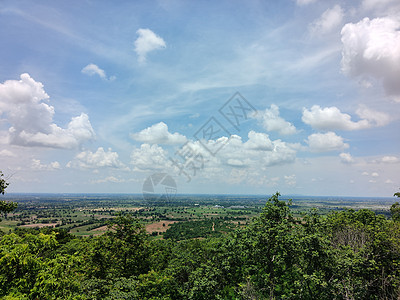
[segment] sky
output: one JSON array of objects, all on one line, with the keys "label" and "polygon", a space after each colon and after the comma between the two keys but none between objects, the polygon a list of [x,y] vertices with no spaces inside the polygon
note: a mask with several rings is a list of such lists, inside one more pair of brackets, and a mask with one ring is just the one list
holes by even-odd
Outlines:
[{"label": "sky", "polygon": [[169,176],[175,181],[178,193],[233,194],[270,194],[278,191],[283,194],[349,196],[374,196],[391,197],[400,187],[400,2],[396,0],[331,1],[327,0],[237,1],[183,1],[178,0],[138,1],[17,1],[1,0],[0,5],[0,167],[10,183],[7,192],[74,193],[141,193],[146,178]]}]

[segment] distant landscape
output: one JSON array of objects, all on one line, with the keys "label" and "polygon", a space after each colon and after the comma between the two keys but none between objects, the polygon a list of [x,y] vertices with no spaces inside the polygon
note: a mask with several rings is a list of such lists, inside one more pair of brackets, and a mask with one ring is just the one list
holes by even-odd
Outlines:
[{"label": "distant landscape", "polygon": [[[110,220],[121,214],[130,214],[142,222],[147,232],[155,238],[162,238],[168,230],[167,237],[175,230],[183,231],[183,226],[174,223],[190,224],[187,222],[203,221],[191,224],[208,224],[208,231],[201,230],[196,234],[191,234],[190,237],[207,237],[229,232],[236,228],[247,224],[262,211],[268,196],[256,195],[209,195],[205,194],[193,195],[177,195],[168,200],[157,196],[151,201],[144,199],[142,194],[6,194],[3,199],[19,203],[17,209],[11,213],[7,214],[0,224],[0,229],[4,232],[18,228],[32,228],[51,227],[63,229],[76,236],[97,236],[107,231]],[[291,209],[296,216],[315,208],[319,215],[324,215],[332,211],[339,211],[347,209],[368,209],[388,217],[390,213],[389,208],[396,200],[392,197],[370,197],[282,196],[282,200],[292,199]],[[214,231],[210,231],[215,223],[223,225],[223,230],[214,226]]]},{"label": "distant landscape", "polygon": [[176,0],[130,1],[0,0],[0,300],[46,300],[51,299],[86,300],[316,300],[400,300],[400,0],[370,0],[198,1]]},{"label": "distant landscape", "polygon": [[[395,198],[364,198],[283,196],[278,193],[270,196],[232,195],[180,195],[165,197],[122,194],[7,194],[0,203],[3,219],[0,223],[0,296],[6,299],[261,299],[399,299],[400,292],[400,205]],[[2,192],[9,184],[2,179]]]}]

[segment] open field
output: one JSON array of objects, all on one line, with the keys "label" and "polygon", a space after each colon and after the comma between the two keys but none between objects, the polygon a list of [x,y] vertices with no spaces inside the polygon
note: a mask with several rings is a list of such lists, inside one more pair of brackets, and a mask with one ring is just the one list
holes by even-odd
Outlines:
[{"label": "open field", "polygon": [[159,221],[161,222],[157,222],[149,224],[145,226],[147,232],[151,234],[151,233],[156,232],[166,232],[170,227],[170,225],[175,223],[179,221]]},{"label": "open field", "polygon": [[[170,229],[182,231],[184,227],[191,227],[190,222],[199,228],[190,229],[201,234],[216,234],[225,233],[248,223],[254,217],[260,214],[268,196],[206,195],[179,195],[172,201],[165,202],[164,200],[145,201],[141,195],[81,195],[37,194],[31,195],[25,194],[19,195],[11,194],[3,197],[7,200],[18,202],[18,208],[12,213],[2,218],[0,229],[4,232],[18,228],[32,228],[51,227],[62,228],[77,236],[97,236],[107,231],[107,226],[113,218],[121,214],[131,214],[145,226],[147,232],[155,237],[160,238]],[[303,213],[312,209],[317,209],[318,214],[325,214],[331,211],[339,211],[345,209],[356,209],[367,208],[388,216],[390,206],[395,202],[395,198],[352,198],[330,197],[293,197],[292,208],[295,214],[299,216]],[[290,197],[281,197],[286,200]]]}]

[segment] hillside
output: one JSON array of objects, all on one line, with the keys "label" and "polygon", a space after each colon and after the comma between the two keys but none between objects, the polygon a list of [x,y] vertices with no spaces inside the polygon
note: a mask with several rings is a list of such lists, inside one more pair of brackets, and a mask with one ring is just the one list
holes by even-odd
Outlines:
[{"label": "hillside", "polygon": [[[228,229],[223,221],[214,221],[205,238],[199,239],[189,235],[185,238],[155,239],[147,233],[144,226],[132,212],[123,212],[112,221],[112,228],[102,235],[86,238],[72,235],[64,229],[46,227],[41,229],[19,228],[13,232],[2,236],[0,242],[0,295],[12,299],[266,299],[397,299],[400,294],[400,226],[396,210],[392,210],[393,218],[389,219],[368,209],[336,211],[322,216],[313,211],[294,216],[289,202],[279,200],[278,193],[269,199],[260,213],[246,225],[240,226],[222,234],[213,234],[217,228]],[[207,225],[209,221],[196,221],[201,223],[200,229]],[[189,225],[186,230],[192,231]]]}]

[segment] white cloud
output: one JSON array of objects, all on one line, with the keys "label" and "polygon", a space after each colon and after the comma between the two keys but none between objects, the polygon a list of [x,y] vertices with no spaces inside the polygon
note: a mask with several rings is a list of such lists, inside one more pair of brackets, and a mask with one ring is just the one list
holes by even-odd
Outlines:
[{"label": "white cloud", "polygon": [[[234,182],[242,182],[251,185],[262,185],[273,186],[277,184],[275,180],[269,179],[265,173],[272,167],[294,163],[296,159],[296,155],[299,145],[284,142],[280,140],[270,140],[267,134],[249,131],[247,141],[243,141],[241,137],[236,135],[225,137],[210,141],[210,144],[221,143],[225,145],[214,155],[211,155],[199,140],[186,142],[181,148],[173,154],[170,154],[159,145],[146,143],[133,150],[131,154],[131,162],[134,171],[161,171],[173,174],[180,174],[182,180],[195,180],[199,179],[214,182],[224,182],[231,184]],[[175,160],[175,165],[170,159]]]},{"label": "white cloud", "polygon": [[166,144],[171,145],[178,144],[182,144],[186,142],[186,137],[178,133],[171,134],[168,130],[168,126],[164,122],[160,122],[149,127],[137,133],[130,134],[132,139],[145,143],[152,144]]},{"label": "white cloud", "polygon": [[389,7],[393,10],[393,5],[399,5],[398,0],[363,0],[362,3],[362,7],[367,10],[375,10],[373,11],[385,9]]},{"label": "white cloud", "polygon": [[343,10],[339,5],[335,5],[334,7],[326,10],[321,16],[321,17],[312,22],[309,27],[309,30],[311,34],[325,34],[330,32],[335,28],[339,26],[342,22],[344,14]]},{"label": "white cloud", "polygon": [[343,47],[342,56],[342,69],[345,74],[356,77],[361,76],[370,76],[374,78],[382,79],[383,84],[386,94],[393,97],[395,99],[399,99],[400,95],[400,33],[400,23],[396,18],[389,17],[371,19],[365,18],[356,24],[350,23],[346,24],[341,30]]},{"label": "white cloud", "polygon": [[386,113],[374,111],[364,106],[360,106],[357,110],[356,113],[359,117],[368,121],[371,127],[373,126],[377,126],[378,127],[387,125],[390,121],[390,119],[389,115],[385,114]]},{"label": "white cloud", "polygon": [[297,5],[302,6],[304,6],[315,2],[318,0],[296,0]]},{"label": "white cloud", "polygon": [[296,157],[297,150],[296,152],[297,145],[284,142],[278,139],[278,140],[273,141],[274,147],[274,148],[271,152],[266,155],[263,156],[263,161],[266,166],[279,165],[294,162],[294,161]]},{"label": "white cloud", "polygon": [[375,172],[373,172],[369,173],[365,171],[360,175],[365,176],[369,176],[374,178],[372,179],[371,179],[367,182],[371,183],[375,183],[378,181],[374,180],[380,176],[379,173]]},{"label": "white cloud", "polygon": [[143,170],[166,170],[171,164],[167,157],[168,153],[161,147],[157,145],[142,144],[140,148],[136,148],[132,151],[131,156],[131,163],[136,171]]},{"label": "white cloud", "polygon": [[141,62],[145,62],[147,54],[152,51],[165,48],[166,44],[164,40],[159,36],[149,29],[139,29],[136,33],[140,36],[135,40],[134,44],[136,49],[134,49],[138,56],[138,61]]},{"label": "white cloud", "polygon": [[[228,183],[232,181],[243,181],[251,184],[257,177],[266,175],[261,173],[267,171],[268,167],[293,163],[296,159],[296,155],[299,145],[284,142],[280,140],[270,140],[268,134],[251,131],[248,134],[248,139],[244,142],[240,136],[234,135],[227,137],[221,137],[215,140],[208,141],[206,145],[211,147],[215,144],[224,145],[215,155],[211,155],[204,145],[204,141],[192,141],[190,140],[183,144],[181,148],[169,156],[167,151],[157,144],[144,143],[140,147],[133,150],[131,156],[131,163],[136,171],[159,171],[179,173],[185,179],[192,179],[198,177],[207,180],[221,180]],[[153,126],[139,133],[135,138],[139,138],[144,141],[158,142],[170,140],[166,125],[159,123],[161,130],[155,130],[155,132],[161,131],[165,133],[160,135],[150,133],[154,130]],[[238,172],[234,172],[236,178],[231,178],[230,175],[233,169],[239,169],[244,171]],[[266,184],[272,184],[268,178],[261,181]],[[174,165],[170,158],[176,162]],[[239,172],[243,177],[239,178]],[[175,136],[180,136],[177,132]],[[148,138],[149,136],[158,138]]]},{"label": "white cloud", "polygon": [[323,130],[357,130],[369,128],[375,126],[383,126],[389,123],[389,116],[380,112],[373,111],[363,106],[358,109],[356,113],[362,119],[356,122],[352,121],[350,115],[343,113],[336,107],[330,107],[322,108],[317,105],[313,105],[310,110],[303,109],[302,121],[316,129]]},{"label": "white cloud", "polygon": [[81,71],[82,73],[90,76],[97,75],[102,78],[105,79],[106,79],[106,75],[105,71],[97,66],[98,65],[92,64],[88,64],[88,65],[84,67]]},{"label": "white cloud", "polygon": [[317,133],[310,135],[306,141],[309,145],[310,151],[315,152],[322,152],[339,151],[348,148],[349,146],[348,144],[344,143],[343,138],[337,135],[333,132],[329,132],[325,133]]},{"label": "white cloud", "polygon": [[119,160],[118,153],[112,151],[112,149],[108,149],[108,151],[104,151],[103,147],[99,147],[96,152],[89,151],[84,151],[77,154],[73,160],[67,163],[67,167],[70,167],[84,169],[109,168],[124,169],[128,168]]},{"label": "white cloud", "polygon": [[61,168],[59,162],[55,161],[50,163],[51,164],[42,164],[40,160],[38,159],[32,159],[31,164],[31,168],[34,170],[41,170],[51,171],[56,170]]},{"label": "white cloud", "polygon": [[95,180],[91,180],[90,183],[94,184],[107,183],[121,183],[126,182],[126,180],[122,178],[118,178],[114,176],[109,176],[104,178]]},{"label": "white cloud", "polygon": [[354,162],[354,158],[352,157],[350,153],[340,153],[339,158],[340,156],[341,162],[348,164],[350,164]]},{"label": "white cloud", "polygon": [[262,150],[269,151],[274,149],[274,146],[272,141],[270,140],[268,135],[263,133],[258,133],[252,130],[248,133],[248,141],[244,143],[244,147],[251,150]]},{"label": "white cloud", "polygon": [[39,132],[30,132],[27,130],[23,130],[18,134],[12,126],[9,131],[12,143],[23,146],[37,146],[59,148],[76,148],[81,144],[86,141],[94,139],[95,135],[94,131],[86,114],[82,113],[79,117],[73,117],[71,121],[68,125],[67,129],[63,129],[54,124],[49,124],[49,130],[47,133]]},{"label": "white cloud", "polygon": [[17,155],[10,151],[6,149],[4,149],[0,151],[0,156],[7,157],[16,157]]},{"label": "white cloud", "polygon": [[[275,165],[282,165],[293,162],[296,157],[296,152],[297,145],[284,142],[278,139],[278,140],[271,141],[266,134],[250,131],[248,134],[248,140],[244,144],[240,136],[232,135],[228,142],[218,153],[216,158],[206,157],[212,163],[217,165],[225,162],[230,165],[235,165],[231,162],[235,162],[241,166],[246,166],[252,169],[256,170],[260,168],[264,168]],[[195,149],[199,149],[198,142],[195,142],[193,148]],[[197,151],[202,151],[201,148]],[[239,161],[242,163],[237,163]]]},{"label": "white cloud", "polygon": [[294,186],[296,185],[296,175],[294,174],[288,176],[284,176],[285,182],[287,185]]},{"label": "white cloud", "polygon": [[242,160],[236,159],[228,159],[227,162],[228,165],[235,167],[242,167],[244,166],[244,162]]},{"label": "white cloud", "polygon": [[[139,170],[159,170],[161,169],[165,171],[174,170],[186,178],[199,176],[203,179],[215,181],[225,181],[230,184],[232,180],[244,181],[252,185],[261,176],[265,176],[261,173],[267,171],[269,167],[293,163],[295,161],[298,145],[284,142],[280,140],[271,141],[267,134],[250,131],[248,134],[248,140],[244,143],[241,137],[236,135],[225,137],[210,141],[211,145],[215,143],[221,143],[225,145],[214,156],[210,154],[200,141],[189,141],[171,157],[176,163],[172,168],[172,162],[167,159],[168,152],[156,145],[143,144],[140,149],[135,149],[132,154],[132,164]],[[239,178],[238,172],[234,172],[234,180],[230,176],[232,168],[244,170],[240,173],[243,178]],[[189,175],[184,174],[183,171]]]},{"label": "white cloud", "polygon": [[43,84],[32,79],[27,73],[20,75],[21,80],[9,80],[0,85],[0,114],[5,114],[7,123],[11,125],[8,130],[8,137],[9,143],[24,146],[35,146],[59,148],[76,148],[82,143],[95,137],[95,134],[87,115],[83,113],[79,116],[73,118],[66,129],[61,128],[53,123],[54,107],[42,102],[50,98],[43,89]]},{"label": "white cloud", "polygon": [[296,133],[296,129],[294,125],[289,122],[285,121],[281,116],[280,118],[279,108],[276,104],[272,104],[270,108],[271,109],[267,109],[263,112],[260,112],[253,116],[255,118],[262,121],[263,127],[268,131],[276,131],[284,135],[288,135]]},{"label": "white cloud", "polygon": [[394,156],[386,156],[382,157],[380,161],[383,163],[393,164],[394,163],[398,163],[400,161],[398,157]]},{"label": "white cloud", "polygon": [[90,76],[97,75],[101,78],[107,80],[112,81],[116,79],[116,76],[111,76],[108,78],[107,79],[106,72],[95,64],[88,64],[88,65],[84,67],[81,71],[82,73]]}]

